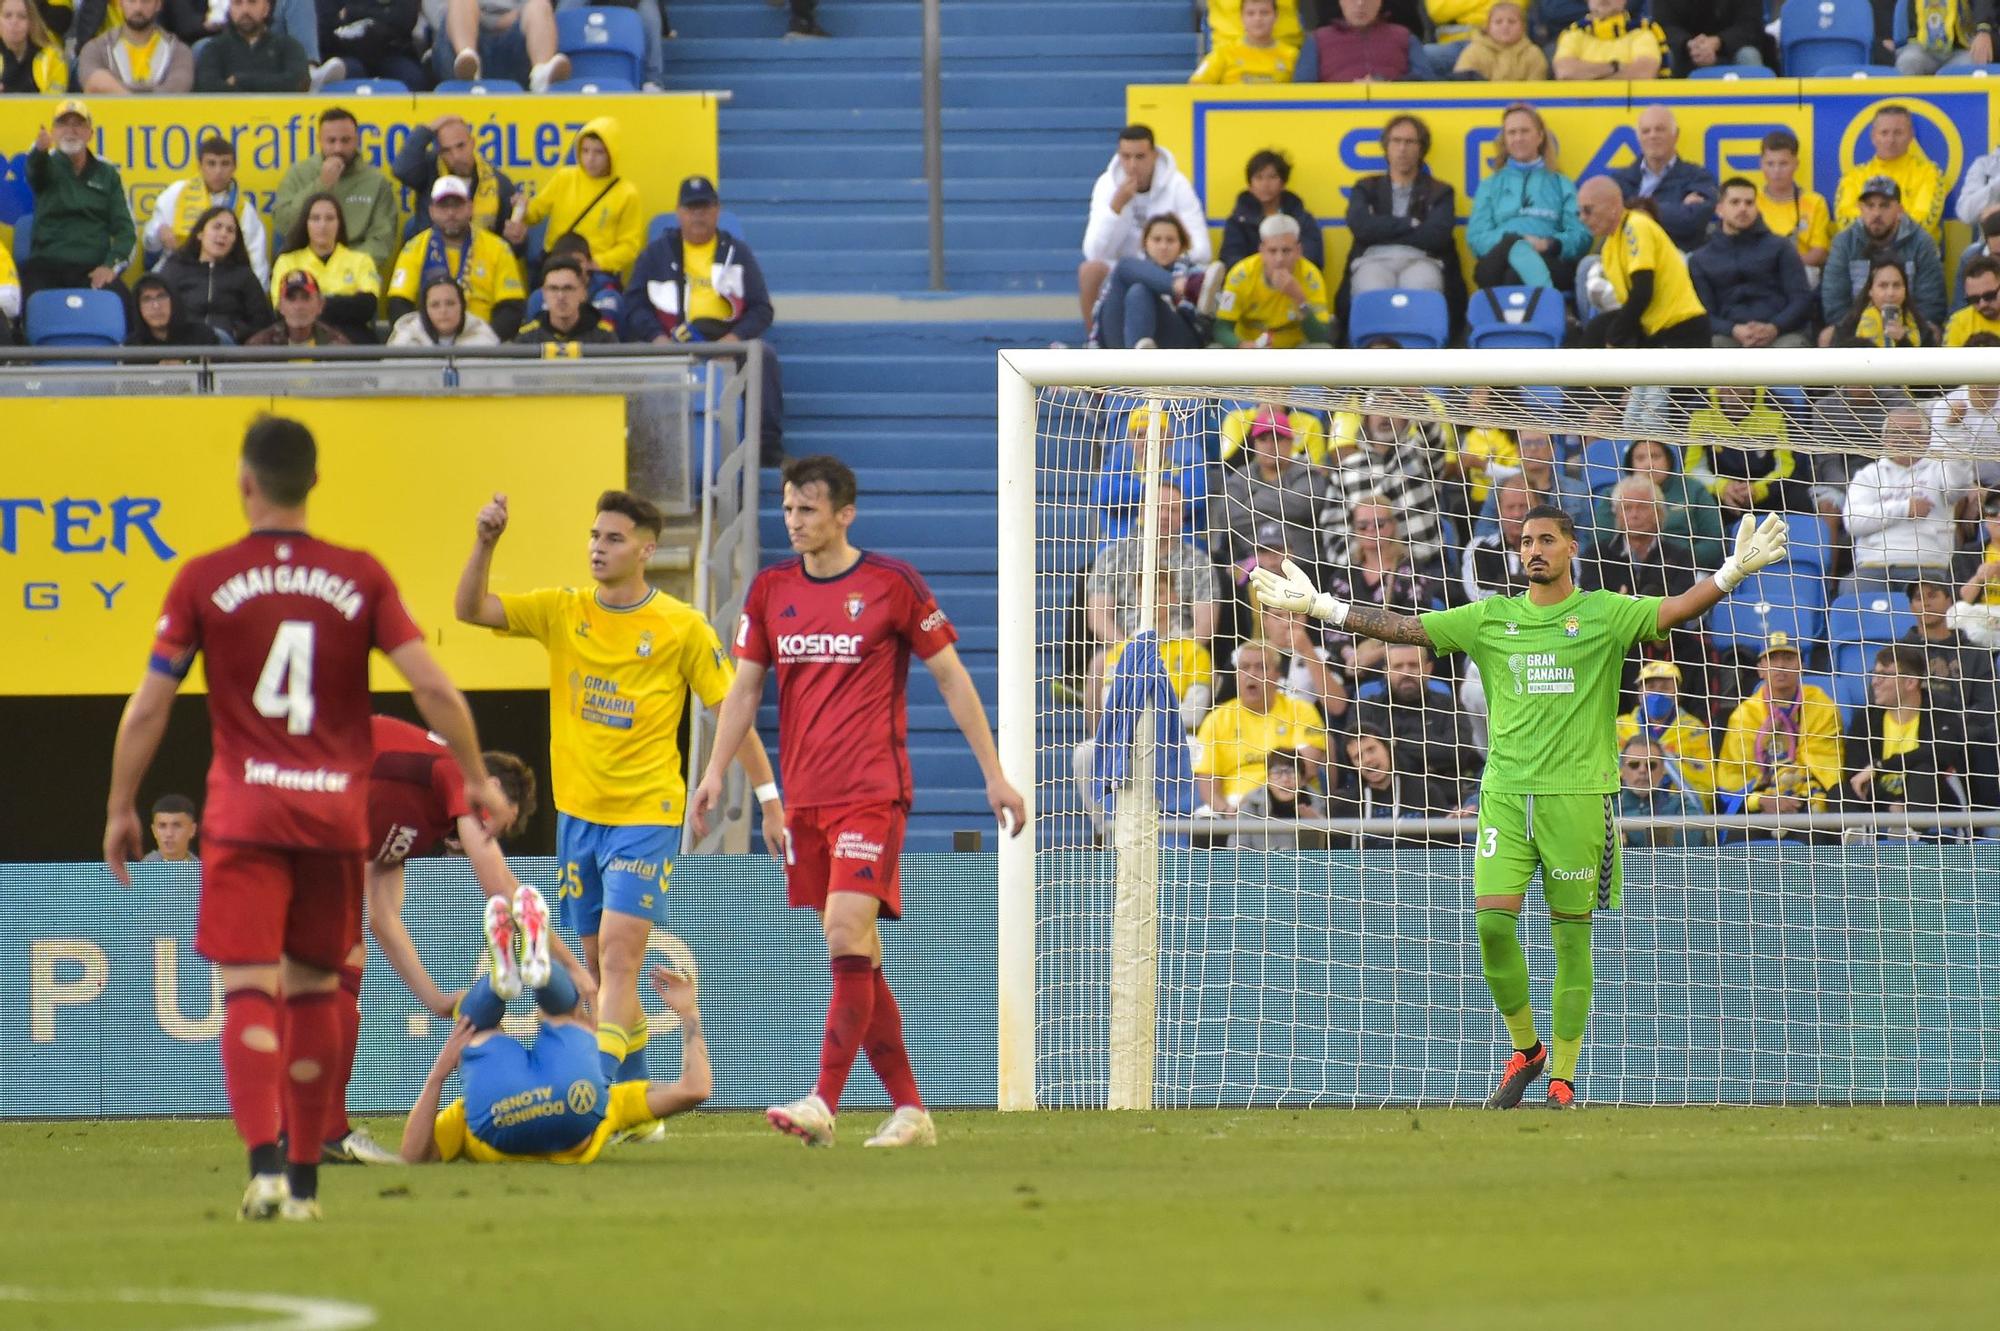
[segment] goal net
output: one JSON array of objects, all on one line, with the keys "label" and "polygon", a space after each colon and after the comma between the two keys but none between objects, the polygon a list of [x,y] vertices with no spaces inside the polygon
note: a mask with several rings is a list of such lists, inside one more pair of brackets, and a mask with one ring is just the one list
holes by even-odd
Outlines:
[{"label": "goal net", "polygon": [[[1742,514],[1784,514],[1790,550],[1699,620],[1631,650],[1621,676],[1615,782],[1624,897],[1594,917],[1594,991],[1577,1084],[1587,1101],[1632,1104],[1972,1101],[2000,1099],[2000,736],[1994,680],[2000,621],[2000,359],[1989,351],[1006,353],[1000,355],[1000,728],[1003,761],[1033,785],[1031,834],[1001,848],[1000,1102],[1005,1108],[1478,1104],[1492,1088],[1510,1045],[1484,981],[1471,901],[1489,691],[1568,692],[1560,649],[1507,655],[1508,678],[1482,681],[1464,657],[1378,643],[1257,604],[1248,572],[1291,560],[1342,600],[1416,614],[1528,590],[1515,540],[1531,506],[1554,504],[1575,523],[1578,587],[1634,595],[1673,595],[1720,567]],[[1537,1020],[1546,1039],[1553,960],[1539,877],[1520,917]]]}]

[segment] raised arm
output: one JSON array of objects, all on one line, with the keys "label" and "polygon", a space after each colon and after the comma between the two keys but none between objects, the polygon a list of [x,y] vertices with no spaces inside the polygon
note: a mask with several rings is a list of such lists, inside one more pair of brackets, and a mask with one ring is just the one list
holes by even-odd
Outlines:
[{"label": "raised arm", "polygon": [[661,998],[680,1020],[683,1047],[681,1075],[672,1082],[651,1082],[647,1092],[647,1109],[657,1117],[662,1119],[694,1109],[712,1094],[712,1074],[693,982],[663,966],[655,965],[650,972],[651,981]]},{"label": "raised arm", "polygon": [[1419,616],[1394,613],[1377,606],[1351,604],[1318,590],[1305,572],[1287,558],[1280,573],[1261,568],[1251,571],[1251,581],[1259,601],[1268,606],[1292,612],[1305,613],[1351,632],[1389,643],[1434,646]]},{"label": "raised arm", "polygon": [[1705,614],[1753,573],[1784,560],[1788,550],[1788,526],[1779,514],[1769,514],[1759,524],[1754,516],[1746,514],[1739,524],[1732,553],[1712,577],[1700,580],[1684,592],[1662,599],[1657,618],[1658,630],[1664,632]]},{"label": "raised arm", "polygon": [[452,1070],[457,1066],[464,1048],[476,1032],[470,1020],[460,1019],[434,1062],[418,1100],[409,1113],[399,1153],[408,1164],[428,1163],[438,1159],[435,1128],[444,1085]]},{"label": "raised arm", "polygon": [[496,492],[491,502],[482,509],[478,517],[475,545],[459,581],[454,597],[454,615],[460,622],[498,629],[507,628],[507,616],[499,598],[489,591],[490,567],[497,542],[504,531],[508,520],[507,497]]}]

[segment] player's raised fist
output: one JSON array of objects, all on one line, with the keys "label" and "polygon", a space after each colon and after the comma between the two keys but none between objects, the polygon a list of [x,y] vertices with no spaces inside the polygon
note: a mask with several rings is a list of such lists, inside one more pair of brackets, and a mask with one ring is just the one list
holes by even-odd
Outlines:
[{"label": "player's raised fist", "polygon": [[506,495],[497,492],[491,501],[481,508],[476,525],[480,541],[490,544],[497,541],[506,528],[508,520],[508,503]]}]

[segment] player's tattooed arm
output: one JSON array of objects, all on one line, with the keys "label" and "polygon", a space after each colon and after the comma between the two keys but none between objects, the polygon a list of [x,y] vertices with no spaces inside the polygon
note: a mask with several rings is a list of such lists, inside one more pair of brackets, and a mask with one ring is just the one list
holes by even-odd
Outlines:
[{"label": "player's tattooed arm", "polygon": [[1380,607],[1352,603],[1342,626],[1353,632],[1389,643],[1428,646],[1433,646],[1419,616],[1392,613]]}]

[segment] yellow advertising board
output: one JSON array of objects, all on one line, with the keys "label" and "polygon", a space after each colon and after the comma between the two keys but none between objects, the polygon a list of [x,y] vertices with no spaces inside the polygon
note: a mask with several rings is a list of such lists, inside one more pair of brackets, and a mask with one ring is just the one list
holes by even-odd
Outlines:
[{"label": "yellow advertising board", "polygon": [[[366,548],[385,564],[454,681],[464,688],[535,688],[547,685],[541,647],[459,625],[451,618],[452,592],[472,544],[475,514],[495,491],[510,495],[512,519],[496,560],[496,586],[521,588],[571,582],[585,574],[587,535],[597,494],[624,483],[626,403],[618,396],[587,397],[335,400],[242,398],[13,399],[6,405],[6,462],[0,477],[0,695],[119,694],[138,684],[166,589],[184,559],[238,539],[246,530],[237,487],[238,454],[245,426],[260,412],[277,411],[306,421],[318,441],[320,480],[309,505],[313,532],[329,541]],[[392,668],[376,658],[374,687],[402,688]],[[201,688],[199,672],[184,687]]]},{"label": "yellow advertising board", "polygon": [[[318,114],[335,104],[354,112],[366,160],[386,173],[412,130],[450,112],[466,118],[482,158],[518,182],[540,187],[567,160],[575,135],[586,121],[607,115],[618,120],[622,133],[617,172],[637,185],[648,213],[672,210],[679,181],[689,174],[717,175],[716,100],[703,93],[628,95],[470,95],[87,97],[94,120],[97,154],[120,169],[136,218],[141,225],[166,186],[197,173],[195,148],[203,138],[217,134],[236,144],[239,185],[254,192],[268,217],[278,184],[291,165],[315,152]],[[42,97],[0,97],[0,154],[6,154],[7,174],[19,178],[26,153],[52,115],[55,100]],[[406,192],[402,213],[411,212]]]},{"label": "yellow advertising board", "polygon": [[[1626,165],[1640,157],[1635,122],[1644,107],[1658,103],[1672,110],[1680,127],[1679,153],[1722,178],[1757,175],[1758,143],[1773,128],[1789,128],[1801,139],[1800,183],[1831,198],[1843,169],[1872,157],[1867,128],[1877,108],[1894,102],[1912,109],[1919,144],[1955,186],[1970,162],[1990,149],[2000,78],[1936,77],[1924,79],[1673,80],[1628,84],[1328,84],[1215,87],[1134,85],[1128,89],[1128,120],[1150,126],[1204,198],[1211,226],[1220,227],[1245,184],[1244,167],[1253,152],[1275,146],[1295,164],[1290,186],[1322,222],[1332,271],[1343,272],[1348,243],[1345,221],[1348,191],[1358,178],[1384,171],[1380,134],[1389,117],[1405,110],[1422,118],[1433,134],[1429,169],[1457,189],[1460,221],[1467,219],[1476,188],[1494,168],[1502,113],[1511,103],[1530,102],[1541,112],[1559,142],[1559,167],[1575,180]],[[1946,229],[1947,261],[1968,239],[1968,229],[1953,220]]]}]

